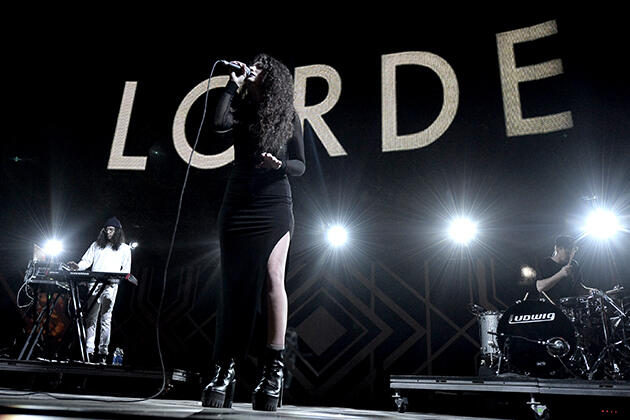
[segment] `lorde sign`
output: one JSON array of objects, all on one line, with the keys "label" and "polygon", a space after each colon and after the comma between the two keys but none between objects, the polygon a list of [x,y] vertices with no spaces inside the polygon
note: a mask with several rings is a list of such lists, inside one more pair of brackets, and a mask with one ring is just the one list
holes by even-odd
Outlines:
[{"label": "lorde sign", "polygon": [[[459,102],[459,87],[456,75],[449,63],[437,55],[421,51],[410,51],[381,56],[382,129],[381,136],[381,150],[385,152],[418,149],[433,143],[445,133],[455,118]],[[523,119],[519,87],[519,83],[549,78],[563,73],[562,61],[557,59],[534,65],[516,67],[514,45],[547,37],[557,33],[556,20],[537,25],[496,34],[498,57],[506,132],[507,137],[547,133],[571,128],[573,124],[570,111]],[[294,91],[295,108],[302,122],[308,120],[318,138],[330,156],[342,156],[347,154],[341,143],[322,117],[335,106],[341,95],[342,83],[338,72],[332,67],[325,65],[309,65],[295,68]],[[428,68],[438,76],[442,86],[443,104],[438,116],[426,129],[412,134],[399,135],[397,127],[396,68],[402,65],[414,65]],[[108,170],[145,170],[147,156],[125,156],[124,151],[137,83],[126,81],[108,163]],[[205,94],[206,90],[225,86],[229,76],[218,76],[200,83],[190,91],[181,103],[175,115],[172,132],[175,150],[186,163],[190,157],[192,150],[185,135],[186,118],[193,103]],[[230,163],[234,157],[233,146],[221,153],[210,155],[193,152],[191,165],[200,169],[214,169]],[[321,78],[328,84],[328,94],[320,103],[306,107],[306,84],[308,78]]]}]

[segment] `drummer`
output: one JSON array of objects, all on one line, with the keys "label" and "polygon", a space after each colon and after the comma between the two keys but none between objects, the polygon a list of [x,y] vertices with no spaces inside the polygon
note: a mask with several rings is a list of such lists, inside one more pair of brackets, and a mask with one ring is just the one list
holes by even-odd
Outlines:
[{"label": "drummer", "polygon": [[576,278],[577,263],[572,259],[577,249],[575,246],[575,239],[569,236],[562,235],[556,238],[554,247],[554,251],[552,255],[548,257],[540,264],[535,284],[536,290],[542,297],[552,301],[552,303],[557,303],[559,299],[563,297],[576,296],[582,293]]}]

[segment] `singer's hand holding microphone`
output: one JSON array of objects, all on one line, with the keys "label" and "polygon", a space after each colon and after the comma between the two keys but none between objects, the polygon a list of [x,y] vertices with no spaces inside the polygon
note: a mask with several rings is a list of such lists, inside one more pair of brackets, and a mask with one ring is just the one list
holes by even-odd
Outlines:
[{"label": "singer's hand holding microphone", "polygon": [[251,74],[251,70],[246,64],[239,61],[234,61],[220,60],[219,62],[233,70],[230,75],[231,80],[238,84],[241,88],[244,83],[246,78]]}]

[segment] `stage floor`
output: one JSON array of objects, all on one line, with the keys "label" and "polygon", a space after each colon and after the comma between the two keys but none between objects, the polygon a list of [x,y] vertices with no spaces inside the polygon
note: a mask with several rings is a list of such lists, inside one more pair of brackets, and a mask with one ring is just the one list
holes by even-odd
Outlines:
[{"label": "stage floor", "polygon": [[329,407],[303,407],[287,405],[282,407],[276,412],[265,412],[253,411],[248,403],[235,403],[233,409],[212,409],[202,407],[198,401],[157,399],[140,401],[137,399],[100,396],[77,395],[54,393],[31,393],[23,391],[0,389],[0,418],[10,415],[12,420],[23,418],[32,419],[34,415],[51,418],[83,418],[114,419],[139,417],[212,419],[219,418],[234,420],[259,418],[304,419],[417,419],[490,419],[486,417],[469,417],[414,413],[399,413],[395,411],[376,411]]}]

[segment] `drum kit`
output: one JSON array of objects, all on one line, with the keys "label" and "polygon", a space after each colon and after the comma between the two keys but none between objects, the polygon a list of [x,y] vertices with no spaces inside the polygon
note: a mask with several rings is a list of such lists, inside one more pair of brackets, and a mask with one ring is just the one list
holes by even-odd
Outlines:
[{"label": "drum kit", "polygon": [[584,287],[586,295],[562,298],[556,303],[544,299],[518,301],[504,311],[489,311],[478,305],[472,305],[468,308],[476,317],[479,325],[481,358],[479,368],[494,375],[515,374],[541,378],[576,378],[590,380],[630,380],[630,291],[620,286],[608,291]]}]

